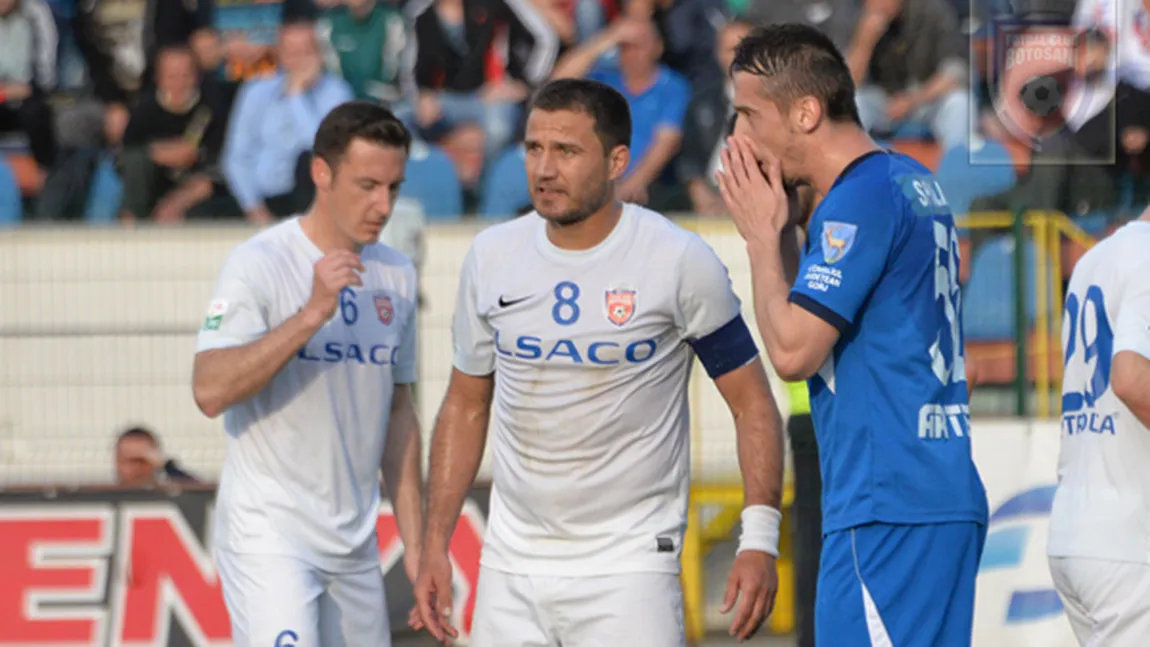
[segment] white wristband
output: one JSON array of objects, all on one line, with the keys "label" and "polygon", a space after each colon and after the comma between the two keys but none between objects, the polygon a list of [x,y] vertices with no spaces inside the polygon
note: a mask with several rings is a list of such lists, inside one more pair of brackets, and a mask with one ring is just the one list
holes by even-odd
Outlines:
[{"label": "white wristband", "polygon": [[736,554],[749,550],[765,552],[777,558],[779,553],[778,548],[780,532],[781,512],[767,505],[752,505],[743,509],[741,515],[742,529]]}]

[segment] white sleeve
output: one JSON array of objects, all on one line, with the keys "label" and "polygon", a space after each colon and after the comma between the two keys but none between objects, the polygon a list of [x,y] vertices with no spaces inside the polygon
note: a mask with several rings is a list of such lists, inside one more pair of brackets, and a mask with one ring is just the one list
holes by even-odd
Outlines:
[{"label": "white sleeve", "polygon": [[229,257],[221,271],[214,294],[197,338],[197,352],[239,346],[252,342],[267,333],[268,329],[266,302],[261,292],[253,286],[261,273],[259,263],[260,257],[246,250],[238,250]]},{"label": "white sleeve", "polygon": [[418,281],[414,267],[408,267],[408,280],[411,287],[411,305],[400,343],[400,347],[397,354],[396,366],[393,372],[393,381],[398,384],[411,384],[417,381],[418,368],[417,363],[417,351],[418,337],[417,330],[419,305],[418,300],[419,290]]},{"label": "white sleeve", "polygon": [[1143,262],[1140,268],[1133,268],[1127,273],[1124,287],[1118,305],[1119,309],[1114,332],[1115,338],[1112,352],[1131,351],[1150,359],[1150,282],[1145,279],[1150,273],[1150,262]]},{"label": "white sleeve", "polygon": [[679,314],[677,324],[686,339],[700,339],[719,329],[740,314],[741,304],[733,289],[727,268],[707,243],[697,236],[692,235],[678,265],[680,274],[678,292]]},{"label": "white sleeve", "polygon": [[479,313],[477,287],[479,283],[477,253],[473,244],[464,261],[461,272],[453,320],[454,367],[464,373],[475,376],[483,376],[491,374],[494,370],[495,359],[494,350],[494,332],[484,316]]}]

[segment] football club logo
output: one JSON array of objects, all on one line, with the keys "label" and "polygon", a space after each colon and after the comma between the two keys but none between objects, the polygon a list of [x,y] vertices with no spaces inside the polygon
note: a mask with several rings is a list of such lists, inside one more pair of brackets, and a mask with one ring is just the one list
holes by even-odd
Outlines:
[{"label": "football club logo", "polygon": [[829,265],[839,262],[852,248],[857,236],[858,226],[850,223],[828,221],[824,223],[821,240],[824,261]]},{"label": "football club logo", "polygon": [[374,302],[378,318],[385,325],[390,325],[394,316],[394,306],[390,296],[384,295],[375,295]]},{"label": "football club logo", "polygon": [[[1086,79],[1096,78],[1114,63],[1113,45],[1100,41],[1098,36],[1078,28],[1066,26],[1059,21],[1035,21],[1027,14],[992,20],[986,29],[993,34],[982,77],[986,79],[997,120],[1013,139],[1038,151],[1051,136],[1086,118],[1094,102],[1089,95],[1096,91],[1097,83]],[[1114,9],[1100,7],[1095,16],[1095,23],[1105,25]],[[1084,162],[1068,158],[1050,159],[1043,155],[1039,163],[1079,164]],[[1074,3],[1068,4],[1072,13]]]},{"label": "football club logo", "polygon": [[617,326],[621,326],[627,323],[632,317],[634,313],[636,293],[634,290],[620,289],[615,289],[606,291],[606,300],[607,314],[609,321]]}]

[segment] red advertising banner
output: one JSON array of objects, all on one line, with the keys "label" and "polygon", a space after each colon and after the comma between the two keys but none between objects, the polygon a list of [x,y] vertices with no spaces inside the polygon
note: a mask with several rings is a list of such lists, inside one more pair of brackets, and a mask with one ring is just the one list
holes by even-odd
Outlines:
[{"label": "red advertising banner", "polygon": [[[214,491],[190,490],[177,493],[153,492],[0,492],[0,647],[44,645],[78,647],[201,647],[230,645],[230,626],[210,548],[210,524]],[[455,607],[463,630],[470,630],[488,500],[487,490],[475,490],[469,495],[450,547],[454,568]],[[404,629],[413,602],[411,586],[402,568],[402,546],[390,504],[381,505],[378,524],[379,545],[392,628]]]}]

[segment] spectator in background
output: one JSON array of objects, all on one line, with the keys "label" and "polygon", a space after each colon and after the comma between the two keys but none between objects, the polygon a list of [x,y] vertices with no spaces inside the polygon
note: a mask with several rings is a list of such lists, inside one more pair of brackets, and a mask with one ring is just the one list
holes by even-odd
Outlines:
[{"label": "spectator in background", "polygon": [[[681,145],[684,116],[690,97],[690,87],[685,79],[659,62],[662,52],[662,39],[651,20],[619,19],[595,37],[571,52],[556,66],[555,78],[585,77],[605,83],[622,93],[628,100],[633,122],[630,163],[623,178],[617,185],[617,197],[623,201],[650,205],[652,209],[662,212],[682,210],[690,204],[671,172],[671,164]],[[616,62],[603,61],[604,57],[617,48]]]},{"label": "spectator in background", "polygon": [[559,37],[530,0],[416,0],[406,7],[414,28],[414,71],[418,94],[414,117],[400,116],[434,140],[436,131],[449,131],[468,124],[480,124],[484,137],[483,149],[487,160],[494,158],[512,141],[518,129],[522,104],[531,88],[548,79],[558,54]]},{"label": "spectator in background", "polygon": [[227,184],[249,221],[261,224],[302,212],[310,206],[315,190],[310,174],[310,152],[315,134],[322,119],[332,108],[353,98],[352,90],[346,81],[324,71],[314,23],[302,21],[286,24],[280,30],[278,48],[279,72],[270,78],[248,81],[240,88],[229,122],[221,165]]},{"label": "spectator in background", "polygon": [[319,39],[328,71],[343,78],[351,87],[357,99],[376,101],[390,107],[394,111],[411,111],[410,100],[415,97],[405,97],[404,93],[414,87],[409,75],[410,69],[404,60],[404,53],[409,46],[406,19],[401,11],[378,0],[348,0],[325,12],[318,24]]},{"label": "spectator in background", "polygon": [[316,6],[309,0],[196,0],[198,30],[191,36],[190,43],[204,67],[219,75],[221,80],[237,83],[273,75],[277,69],[276,43],[282,25],[316,20]]},{"label": "spectator in background", "polygon": [[642,20],[653,20],[663,40],[662,63],[687,78],[693,86],[712,80],[718,72],[715,65],[714,54],[719,31],[726,22],[728,14],[726,0],[629,0],[627,7],[628,16]]},{"label": "spectator in background", "polygon": [[694,213],[706,216],[722,215],[726,213],[715,179],[720,154],[733,123],[734,113],[732,104],[733,90],[728,72],[738,43],[753,29],[750,23],[732,20],[721,29],[715,54],[721,74],[714,75],[709,81],[697,87],[686,112],[682,149],[678,165],[679,177],[686,188]]},{"label": "spectator in background", "polygon": [[161,478],[174,482],[197,483],[198,479],[180,468],[174,460],[164,456],[157,438],[150,430],[142,427],[133,427],[120,434],[115,445],[116,480],[118,485],[130,487],[151,487],[156,485]]},{"label": "spectator in background", "polygon": [[968,80],[967,47],[960,31],[954,8],[945,0],[864,0],[863,11],[846,58],[858,91],[856,100],[863,127],[876,133],[888,133],[905,121],[929,123],[931,132],[943,151],[968,143],[972,100]]},{"label": "spectator in background", "polygon": [[156,222],[168,224],[183,221],[188,211],[213,195],[215,185],[207,167],[218,155],[221,143],[224,115],[219,114],[209,85],[202,85],[193,53],[185,47],[169,47],[160,51],[157,60],[156,90],[143,95],[133,109],[123,137],[123,149],[118,164],[124,187],[121,219],[128,221],[149,217]]},{"label": "spectator in background", "polygon": [[57,148],[51,110],[45,99],[45,90],[51,90],[55,82],[56,39],[54,22],[49,11],[46,23],[40,9],[48,11],[42,0],[0,0],[0,133],[21,132],[27,136],[31,152],[44,176],[55,163]]},{"label": "spectator in background", "polygon": [[750,0],[741,18],[753,25],[794,22],[807,24],[818,29],[828,36],[839,50],[843,52],[848,51],[854,37],[859,18],[861,1],[857,0]]}]

